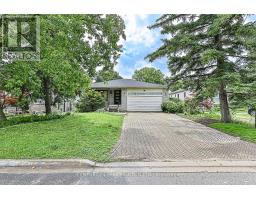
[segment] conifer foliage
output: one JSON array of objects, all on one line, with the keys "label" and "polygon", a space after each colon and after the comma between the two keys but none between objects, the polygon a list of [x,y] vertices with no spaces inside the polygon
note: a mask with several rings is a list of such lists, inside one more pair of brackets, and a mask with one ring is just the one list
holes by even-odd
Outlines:
[{"label": "conifer foliage", "polygon": [[163,57],[168,57],[168,66],[172,75],[170,81],[182,80],[190,83],[189,88],[196,91],[205,90],[213,91],[211,93],[219,94],[221,113],[221,120],[224,122],[231,122],[231,117],[229,107],[228,96],[229,89],[235,82],[239,82],[241,78],[240,72],[246,68],[253,58],[249,56],[250,49],[247,42],[255,36],[255,23],[248,20],[249,16],[237,14],[225,15],[215,15],[174,14],[163,15],[149,28],[161,28],[161,33],[168,36],[162,40],[163,44],[159,49],[147,56],[150,61]]}]

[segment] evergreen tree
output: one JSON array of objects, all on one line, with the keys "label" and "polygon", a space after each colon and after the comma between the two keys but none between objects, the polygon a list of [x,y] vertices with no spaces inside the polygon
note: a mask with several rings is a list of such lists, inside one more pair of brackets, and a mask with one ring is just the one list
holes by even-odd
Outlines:
[{"label": "evergreen tree", "polygon": [[248,54],[249,49],[246,41],[255,36],[252,30],[255,29],[255,23],[245,21],[247,16],[238,14],[224,15],[192,15],[182,14],[176,15],[162,15],[151,28],[162,28],[161,33],[170,36],[166,39],[163,39],[163,45],[157,50],[147,57],[151,61],[163,56],[168,57],[168,65],[172,75],[172,81],[181,80],[190,81],[190,89],[197,91],[211,89],[209,90],[219,94],[221,113],[221,120],[224,122],[230,122],[231,118],[228,99],[228,89],[233,84],[240,81],[241,76],[240,72],[248,66],[248,62],[250,58]]}]

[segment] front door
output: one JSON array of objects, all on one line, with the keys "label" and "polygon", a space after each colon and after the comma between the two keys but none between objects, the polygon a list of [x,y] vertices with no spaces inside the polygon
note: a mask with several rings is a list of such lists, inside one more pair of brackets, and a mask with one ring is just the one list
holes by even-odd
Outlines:
[{"label": "front door", "polygon": [[114,90],[114,104],[117,105],[121,105],[121,90]]}]

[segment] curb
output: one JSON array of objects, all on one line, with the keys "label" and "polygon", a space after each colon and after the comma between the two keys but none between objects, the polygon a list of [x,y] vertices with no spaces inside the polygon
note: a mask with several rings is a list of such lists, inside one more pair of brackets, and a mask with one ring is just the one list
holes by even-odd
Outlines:
[{"label": "curb", "polygon": [[96,167],[96,163],[92,161],[84,159],[41,159],[39,160],[0,160],[0,168],[14,167],[21,168],[64,168],[68,167],[79,168],[87,168]]}]

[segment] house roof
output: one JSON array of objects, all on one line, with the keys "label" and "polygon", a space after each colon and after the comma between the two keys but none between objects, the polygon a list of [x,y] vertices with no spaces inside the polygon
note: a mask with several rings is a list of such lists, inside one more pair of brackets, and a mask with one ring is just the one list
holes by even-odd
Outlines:
[{"label": "house roof", "polygon": [[175,91],[170,91],[169,93],[170,95],[179,93],[184,92],[186,92],[190,90],[180,89]]},{"label": "house roof", "polygon": [[92,83],[92,86],[90,86],[94,89],[115,88],[156,88],[160,89],[163,88],[167,88],[167,86],[166,85],[156,84],[144,82],[134,80],[130,79],[116,79],[118,80],[113,80],[105,82],[102,82]]}]

